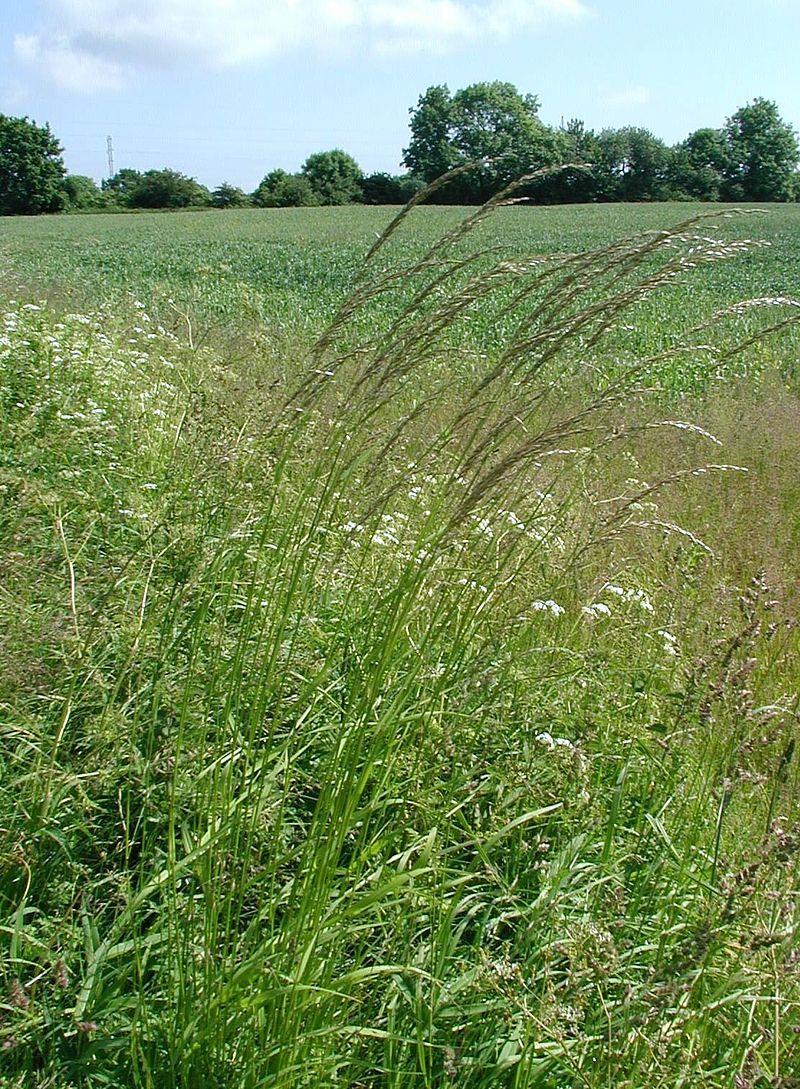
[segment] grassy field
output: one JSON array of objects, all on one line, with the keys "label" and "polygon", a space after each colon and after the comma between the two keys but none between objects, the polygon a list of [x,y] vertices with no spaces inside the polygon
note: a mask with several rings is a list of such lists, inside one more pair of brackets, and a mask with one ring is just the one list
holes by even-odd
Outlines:
[{"label": "grassy field", "polygon": [[800,696],[800,401],[797,384],[800,206],[676,227],[696,205],[502,209],[464,235],[465,210],[422,208],[358,271],[391,211],[365,208],[20,219],[0,222],[0,960],[0,1086],[16,1089],[63,1087],[508,1089],[795,1089],[800,1083],[800,780],[796,750]]},{"label": "grassy field", "polygon": [[[364,254],[393,214],[393,209],[349,206],[326,208],[142,214],[19,218],[0,224],[0,277],[10,283],[49,285],[61,298],[66,292],[77,305],[93,307],[135,297],[169,327],[175,319],[175,309],[190,313],[200,336],[269,328],[271,345],[286,339],[292,349],[299,337],[313,336],[333,314]],[[666,330],[677,331],[690,319],[740,298],[784,294],[800,281],[800,207],[749,206],[750,215],[707,220],[704,229],[731,239],[756,238],[770,244],[744,261],[723,263],[703,269],[688,285],[650,300],[638,321],[643,345]],[[593,249],[638,232],[671,226],[692,216],[720,212],[720,207],[693,204],[503,207],[471,236],[470,248],[501,247],[504,254],[523,255]],[[397,233],[391,258],[398,263],[414,261],[433,240],[466,216],[464,208],[419,208],[411,226]],[[465,337],[485,347],[495,334],[476,312],[471,314]],[[391,316],[391,304],[378,298],[364,315],[362,335]]]}]

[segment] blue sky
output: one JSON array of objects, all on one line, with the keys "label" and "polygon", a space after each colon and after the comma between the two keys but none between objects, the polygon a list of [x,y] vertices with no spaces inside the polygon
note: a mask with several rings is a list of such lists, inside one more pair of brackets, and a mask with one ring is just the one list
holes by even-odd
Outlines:
[{"label": "blue sky", "polygon": [[454,89],[478,80],[503,79],[541,97],[541,117],[552,124],[577,115],[593,127],[642,124],[672,143],[699,126],[715,125],[757,94],[777,100],[783,116],[800,129],[800,0],[373,0],[0,0],[0,111],[48,121],[64,145],[69,170],[102,178],[106,172],[106,135],[113,136],[116,165],[144,169],[169,165],[213,186],[225,178],[249,190],[273,167],[296,170],[311,151],[339,146],[353,153],[365,170],[396,170],[408,135],[408,109],[429,84],[444,82]]}]

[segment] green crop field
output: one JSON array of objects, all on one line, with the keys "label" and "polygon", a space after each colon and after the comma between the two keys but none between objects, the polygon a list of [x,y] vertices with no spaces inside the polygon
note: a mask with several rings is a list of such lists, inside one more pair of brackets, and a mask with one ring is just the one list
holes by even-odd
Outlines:
[{"label": "green crop field", "polygon": [[656,205],[499,208],[467,232],[469,209],[420,207],[362,264],[394,210],[360,207],[3,219],[0,228],[0,1084],[5,1089],[318,1089],[677,1089],[792,1089],[800,1083],[800,616],[800,303],[800,206],[736,210],[678,227],[708,206]]},{"label": "green crop field", "polygon": [[[304,332],[317,330],[334,311],[363,255],[393,214],[393,209],[349,206],[338,208],[275,209],[172,214],[102,215],[12,219],[0,224],[0,274],[14,282],[49,284],[93,305],[133,296],[164,309],[167,298],[190,308],[200,321],[230,325],[254,313],[271,327]],[[679,320],[687,305],[701,313],[739,298],[790,292],[800,285],[800,206],[749,206],[747,215],[719,218],[719,206],[676,204],[502,208],[470,238],[472,247],[499,247],[509,255],[549,254],[600,247],[626,235],[671,226],[693,216],[712,214],[703,227],[727,238],[762,240],[770,246],[746,259],[703,270],[688,286],[655,302],[651,324]],[[463,209],[422,207],[391,248],[394,261],[411,260],[444,231],[466,217]],[[480,324],[473,316],[471,334],[478,335]],[[378,321],[377,305],[368,318]]]},{"label": "green crop field", "polygon": [[[227,342],[228,351],[279,351],[309,343],[335,312],[364,254],[392,216],[392,208],[337,207],[170,214],[106,215],[16,219],[3,224],[0,236],[0,275],[11,290],[36,285],[40,293],[85,308],[130,306],[134,300],[143,302],[160,325],[190,332],[194,340]],[[698,227],[725,240],[752,240],[764,244],[745,258],[701,268],[691,280],[643,301],[638,308],[633,348],[639,351],[654,350],[701,319],[736,300],[790,294],[800,282],[800,206],[746,206],[746,215],[701,204],[676,204],[501,208],[472,234],[465,252],[479,249],[513,258],[599,248],[620,238],[675,225],[694,216],[705,216]],[[419,258],[438,236],[466,218],[466,209],[422,207],[392,241],[385,263],[399,266]],[[492,320],[489,306],[478,306],[451,332],[455,343],[491,353],[509,330]],[[397,299],[375,298],[359,317],[358,334],[365,336],[390,322]],[[679,369],[657,378],[677,390],[705,385],[707,374],[687,360]],[[794,374],[800,339],[788,335],[780,346],[786,370]]]}]

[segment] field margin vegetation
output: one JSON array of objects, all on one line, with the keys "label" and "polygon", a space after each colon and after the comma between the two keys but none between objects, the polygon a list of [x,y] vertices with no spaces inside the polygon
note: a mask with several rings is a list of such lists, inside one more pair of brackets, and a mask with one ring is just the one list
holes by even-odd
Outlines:
[{"label": "field margin vegetation", "polygon": [[[790,358],[798,307],[779,291],[716,305],[716,269],[762,259],[738,221],[698,219],[577,254],[504,251],[481,232],[495,201],[406,246],[402,217],[376,240],[348,295],[305,325],[306,353],[266,323],[258,355],[197,331],[225,323],[207,302],[138,292],[153,276],[125,277],[125,254],[93,243],[70,258],[85,263],[90,250],[119,271],[107,303],[91,314],[35,297],[39,257],[11,254],[16,297],[5,302],[0,330],[0,521],[4,536],[0,705],[6,726],[2,748],[3,1077],[9,1086],[387,1086],[639,1087],[795,1085],[800,1065],[798,919],[798,642],[796,586],[798,407]],[[696,285],[713,285],[702,306],[686,306]]]}]

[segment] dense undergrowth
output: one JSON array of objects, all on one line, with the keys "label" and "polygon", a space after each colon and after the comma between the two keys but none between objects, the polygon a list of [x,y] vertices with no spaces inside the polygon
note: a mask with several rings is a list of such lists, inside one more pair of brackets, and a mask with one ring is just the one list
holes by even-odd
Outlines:
[{"label": "dense undergrowth", "polygon": [[[798,641],[796,592],[798,400],[771,366],[764,321],[791,321],[796,309],[775,297],[705,324],[678,350],[670,331],[642,358],[635,308],[703,264],[739,253],[697,223],[575,258],[464,264],[460,222],[452,239],[396,275],[382,243],[303,368],[281,354],[234,363],[165,329],[144,305],[83,315],[19,298],[5,302],[0,330],[0,589],[2,1084],[10,1086],[351,1087],[782,1087],[800,1085],[800,956],[798,944]],[[492,355],[451,352],[449,336],[477,305],[499,334]],[[363,311],[377,300],[395,317],[365,339]],[[681,368],[709,400],[675,398]]]}]

